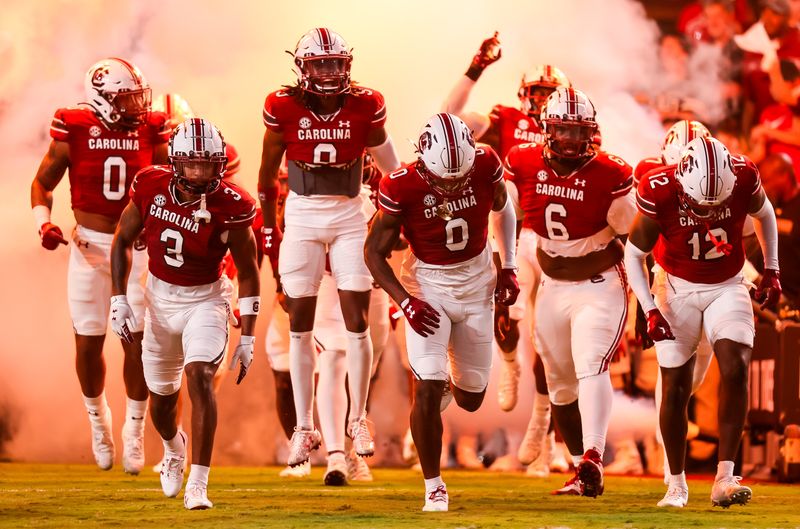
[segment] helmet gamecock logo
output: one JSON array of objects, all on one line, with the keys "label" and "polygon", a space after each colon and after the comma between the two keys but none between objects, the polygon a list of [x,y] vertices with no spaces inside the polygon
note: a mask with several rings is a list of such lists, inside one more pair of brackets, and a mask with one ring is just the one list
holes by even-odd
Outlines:
[{"label": "helmet gamecock logo", "polygon": [[104,83],[105,78],[109,75],[109,69],[104,66],[96,69],[92,76],[92,83],[94,86],[101,87]]},{"label": "helmet gamecock logo", "polygon": [[418,148],[420,152],[424,152],[432,147],[432,136],[429,131],[425,131],[420,136]]},{"label": "helmet gamecock logo", "polygon": [[166,198],[163,194],[159,194],[155,196],[154,201],[154,202],[157,206],[162,207],[166,204]]}]

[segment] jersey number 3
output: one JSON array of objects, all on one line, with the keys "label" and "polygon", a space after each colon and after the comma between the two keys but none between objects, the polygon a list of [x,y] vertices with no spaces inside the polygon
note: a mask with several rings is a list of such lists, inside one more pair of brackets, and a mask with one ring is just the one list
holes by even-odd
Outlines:
[{"label": "jersey number 3", "polygon": [[177,268],[181,267],[184,263],[184,257],[182,254],[183,241],[184,242],[182,234],[178,231],[173,229],[166,229],[161,233],[160,240],[161,242],[166,243],[164,258],[166,263],[171,266]]}]

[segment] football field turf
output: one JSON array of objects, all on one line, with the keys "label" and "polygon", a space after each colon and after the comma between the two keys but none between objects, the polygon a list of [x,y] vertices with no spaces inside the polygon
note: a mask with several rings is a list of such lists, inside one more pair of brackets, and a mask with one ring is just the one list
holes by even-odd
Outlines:
[{"label": "football field turf", "polygon": [[421,513],[423,501],[421,475],[409,470],[375,469],[375,481],[336,488],[322,486],[323,468],[314,468],[310,479],[279,479],[277,468],[212,468],[209,496],[216,506],[208,511],[185,511],[181,497],[170,499],[163,496],[157,474],[147,471],[138,477],[126,476],[118,466],[106,473],[87,465],[38,465],[11,463],[0,465],[0,527],[93,527],[97,526],[134,527],[250,527],[345,528],[372,527],[453,528],[625,527],[638,528],[708,527],[727,528],[750,527],[771,528],[800,526],[800,486],[752,483],[753,499],[749,505],[722,509],[709,504],[710,480],[690,480],[690,504],[682,510],[664,510],[654,506],[665,490],[659,478],[607,478],[605,495],[599,498],[553,497],[548,492],[564,483],[565,475],[554,475],[548,479],[529,479],[520,473],[511,475],[485,472],[445,471],[450,497],[450,513]]}]

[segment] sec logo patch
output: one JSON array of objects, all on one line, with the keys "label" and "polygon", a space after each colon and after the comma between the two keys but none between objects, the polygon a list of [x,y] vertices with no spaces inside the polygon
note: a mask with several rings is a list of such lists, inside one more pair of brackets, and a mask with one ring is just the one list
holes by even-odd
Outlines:
[{"label": "sec logo patch", "polygon": [[166,204],[166,198],[163,194],[159,194],[155,196],[154,201],[154,202],[157,206],[162,207]]}]

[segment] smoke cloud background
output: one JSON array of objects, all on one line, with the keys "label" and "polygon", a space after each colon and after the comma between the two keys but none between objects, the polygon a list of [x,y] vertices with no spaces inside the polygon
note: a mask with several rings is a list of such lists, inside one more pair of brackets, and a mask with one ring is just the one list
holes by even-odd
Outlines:
[{"label": "smoke cloud background", "polygon": [[[595,103],[606,149],[633,163],[656,152],[663,135],[656,116],[637,105],[626,91],[642,84],[642,80],[655,75],[657,28],[645,18],[642,6],[633,0],[483,1],[332,2],[309,0],[282,2],[152,0],[105,2],[98,0],[27,1],[7,0],[0,24],[0,152],[2,163],[0,223],[3,227],[0,261],[4,280],[0,324],[0,404],[7,402],[18,422],[17,436],[6,449],[14,460],[91,462],[88,430],[74,367],[74,346],[66,299],[67,250],[48,252],[40,248],[29,206],[29,184],[49,143],[48,126],[54,109],[83,101],[83,75],[92,63],[105,56],[123,56],[138,65],[149,80],[155,94],[175,91],[186,97],[197,113],[214,121],[242,155],[241,181],[254,192],[262,137],[261,110],[265,94],[295,80],[290,57],[285,54],[310,27],[327,26],[341,33],[354,49],[353,79],[384,93],[389,110],[388,128],[404,161],[414,158],[410,140],[429,116],[436,112],[482,40],[499,30],[504,57],[485,72],[473,93],[467,109],[488,112],[495,103],[517,106],[516,92],[522,73],[542,61],[558,65]],[[259,321],[257,362],[243,387],[235,387],[230,376],[223,385],[215,462],[271,463],[273,443],[281,436],[273,408],[272,381],[262,347],[269,310]],[[106,347],[108,398],[115,415],[116,438],[121,427],[124,396],[121,380],[121,346],[109,331]],[[490,428],[513,420],[524,429],[530,407],[529,395],[512,415],[496,413],[495,395],[491,389],[478,423]],[[53,220],[68,233],[74,223],[70,210],[67,178],[55,191]],[[396,359],[384,368],[378,397],[392,403],[390,387],[406,390]],[[160,456],[160,444],[148,423],[148,462]],[[264,305],[268,307],[272,281],[264,272]],[[521,394],[532,392],[531,377],[526,371]],[[396,402],[397,415],[406,416],[408,403]],[[388,413],[389,434],[398,428]]]}]

